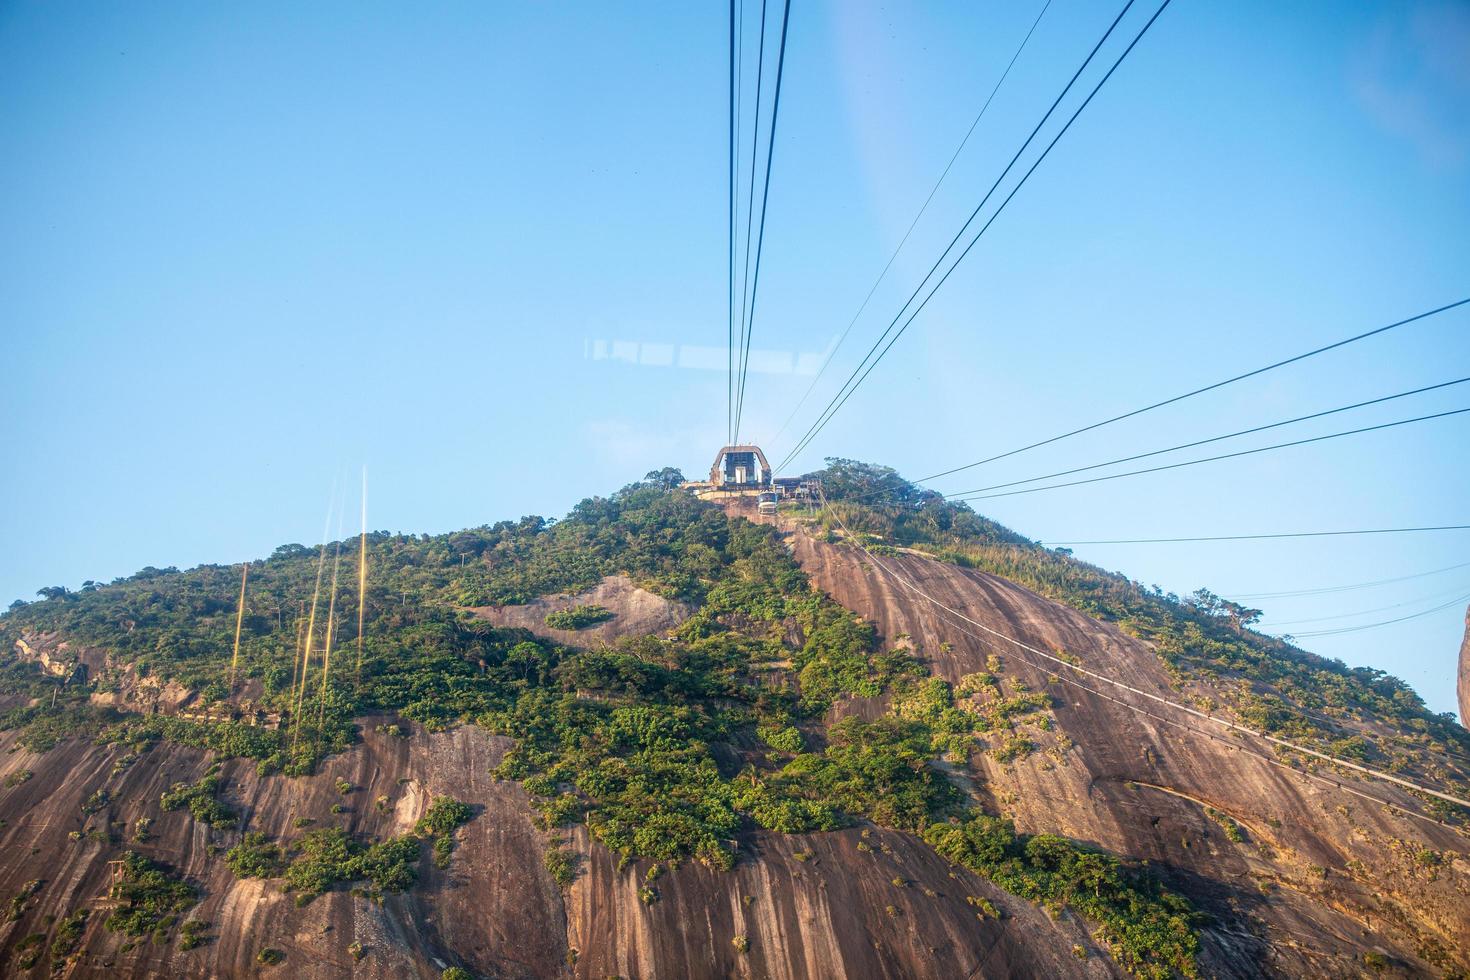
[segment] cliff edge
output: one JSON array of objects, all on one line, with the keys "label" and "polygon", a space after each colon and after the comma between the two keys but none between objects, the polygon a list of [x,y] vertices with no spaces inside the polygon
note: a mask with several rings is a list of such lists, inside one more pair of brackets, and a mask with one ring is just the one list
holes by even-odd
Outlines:
[{"label": "cliff edge", "polygon": [[1466,609],[1466,628],[1459,655],[1458,680],[1457,688],[1459,712],[1461,724],[1470,729],[1470,607]]}]

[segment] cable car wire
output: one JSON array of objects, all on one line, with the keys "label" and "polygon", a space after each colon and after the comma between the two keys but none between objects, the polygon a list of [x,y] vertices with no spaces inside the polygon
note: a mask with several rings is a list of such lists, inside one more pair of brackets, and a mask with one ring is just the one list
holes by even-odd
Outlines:
[{"label": "cable car wire", "polygon": [[[1139,460],[1168,453],[1323,417],[1469,382],[1470,376],[1335,408],[1157,450],[1055,472],[1042,476],[1013,481],[969,490],[944,492],[938,495],[946,498],[961,499],[970,494],[977,494]],[[855,500],[873,496],[889,495],[898,492],[890,487],[853,495],[845,499]]]},{"label": "cable car wire", "polygon": [[1426,602],[1442,602],[1446,596],[1456,595],[1463,590],[1463,586],[1448,590],[1443,590],[1434,594],[1383,606],[1356,610],[1352,612],[1292,620],[1269,620],[1253,628],[1274,633],[1279,632],[1279,627],[1319,623],[1354,618],[1422,604]]},{"label": "cable car wire", "polygon": [[1157,538],[1143,539],[1083,540],[1060,540],[1038,541],[1037,544],[1053,547],[1068,546],[1211,542],[1343,536],[1470,530],[1470,524],[1376,529],[1367,529],[1232,535]]},{"label": "cable car wire", "polygon": [[779,112],[791,0],[785,0],[780,39],[777,72],[774,92],[772,113],[768,133],[768,150],[764,176],[764,185],[757,240],[755,269],[750,294],[750,305],[749,314],[744,330],[743,357],[735,405],[734,440],[738,444],[745,389],[748,376],[748,367],[760,272],[775,139]]},{"label": "cable car wire", "polygon": [[1041,9],[943,170],[851,320],[826,356],[800,400],[773,437],[778,440],[803,407],[884,280],[967,144],[1051,5],[1052,0],[1046,0]]},{"label": "cable car wire", "polygon": [[1438,569],[1392,578],[1360,583],[1300,590],[1254,593],[1228,593],[1225,597],[1237,600],[1256,600],[1313,596],[1360,590],[1368,588],[1414,580],[1464,568],[1470,567],[1470,561]]},{"label": "cable car wire", "polygon": [[1426,421],[1459,415],[1470,411],[1470,407],[1453,410],[1303,439],[1220,455],[1062,483],[994,493],[975,493],[949,498],[956,500],[992,499],[1065,488],[1166,471],[1190,466],[1236,458],[1281,449],[1304,445]]},{"label": "cable car wire", "polygon": [[[736,368],[735,401],[738,406],[740,386],[744,383],[740,371],[745,342],[746,315],[749,299],[750,267],[750,247],[753,228],[755,168],[761,117],[761,96],[763,85],[764,47],[767,6],[766,0],[762,0],[757,63],[757,82],[753,116],[751,148],[745,211],[745,245],[743,253],[743,269],[738,341],[734,354]],[[731,442],[735,441],[733,413],[731,419]]]},{"label": "cable car wire", "polygon": [[1446,603],[1424,611],[1393,619],[1367,624],[1291,634],[1294,638],[1306,638],[1334,636],[1375,629],[1386,626],[1418,619],[1462,604],[1470,600],[1470,593],[1466,593]]},{"label": "cable car wire", "polygon": [[1003,459],[1157,409],[1214,390],[1403,326],[1411,324],[1470,303],[1470,297],[1456,301],[1273,363],[1179,395],[1012,450],[971,463],[945,470],[919,479],[913,482],[923,483]]},{"label": "cable car wire", "polygon": [[[819,418],[777,468],[782,469],[804,450],[867,378],[965,258],[1095,97],[1169,5],[1172,0],[1164,0],[1102,78],[1060,129],[947,270],[882,349],[878,349],[903,316],[904,311],[919,293],[969,226],[1075,81],[1077,74],[1056,101],[976,209],[889,326],[873,345]],[[1078,71],[1079,75],[1133,3],[1129,1]]]},{"label": "cable car wire", "polygon": [[735,172],[736,96],[736,0],[729,0],[729,32],[728,145],[728,227],[727,231],[728,265],[727,368],[727,439],[732,435],[734,412],[734,264],[736,207],[735,202],[736,176]]}]

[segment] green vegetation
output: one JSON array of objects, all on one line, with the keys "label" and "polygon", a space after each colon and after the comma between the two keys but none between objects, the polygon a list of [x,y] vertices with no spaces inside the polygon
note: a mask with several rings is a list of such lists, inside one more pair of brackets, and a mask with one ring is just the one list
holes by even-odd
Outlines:
[{"label": "green vegetation", "polygon": [[7,788],[13,788],[22,784],[32,778],[34,774],[31,769],[21,769],[6,775],[3,785]]},{"label": "green vegetation", "polygon": [[26,882],[16,894],[12,896],[9,902],[7,921],[17,921],[24,915],[29,900],[40,889],[42,882],[34,879]]},{"label": "green vegetation", "polygon": [[450,865],[453,851],[455,844],[453,836],[448,833],[434,839],[432,847],[434,865],[441,870],[447,870]]},{"label": "green vegetation", "polygon": [[258,962],[264,965],[278,965],[286,959],[286,954],[282,951],[278,949],[267,947],[259,951],[256,958]]},{"label": "green vegetation", "polygon": [[1227,814],[1212,807],[1206,807],[1206,814],[1221,827],[1228,839],[1236,843],[1243,843],[1246,839],[1245,833],[1239,824]]},{"label": "green vegetation", "polygon": [[967,903],[978,909],[976,918],[998,920],[1002,917],[1000,912],[994,904],[988,900],[977,896],[967,896]]},{"label": "green vegetation", "polygon": [[263,832],[247,832],[239,843],[226,852],[226,863],[236,878],[277,878],[284,871],[284,858],[280,848]]},{"label": "green vegetation", "polygon": [[50,954],[54,964],[62,962],[74,952],[80,940],[89,913],[88,909],[80,909],[63,918],[57,925],[50,946]]},{"label": "green vegetation", "polygon": [[287,851],[261,832],[249,832],[226,855],[226,862],[236,877],[285,878],[285,888],[296,893],[298,905],[305,905],[320,894],[336,887],[364,882],[371,886],[364,891],[370,896],[406,891],[417,879],[423,839],[432,839],[436,865],[446,868],[452,848],[453,832],[473,815],[470,807],[449,797],[436,797],[415,827],[415,833],[369,844],[360,843],[341,828],[325,828],[307,832]]},{"label": "green vegetation", "polygon": [[205,943],[208,924],[198,919],[191,918],[184,922],[180,930],[180,949],[185,951],[193,949]]},{"label": "green vegetation", "polygon": [[45,950],[45,944],[46,934],[37,932],[33,932],[25,936],[17,942],[15,949],[18,956],[15,964],[21,969],[27,970],[36,965]]},{"label": "green vegetation", "polygon": [[455,831],[472,817],[473,811],[468,805],[446,796],[438,796],[432,800],[424,815],[416,822],[414,832],[421,838],[432,838],[433,861],[436,867],[442,870],[448,868],[455,843],[454,837]]},{"label": "green vegetation", "polygon": [[472,810],[468,805],[447,796],[435,796],[424,814],[415,824],[415,833],[422,837],[430,837],[451,834],[473,816]]},{"label": "green vegetation", "polygon": [[160,940],[177,920],[177,916],[198,902],[198,892],[193,886],[181,880],[164,867],[151,861],[132,851],[123,854],[109,897],[120,903],[105,920],[106,929],[133,937],[151,935]]},{"label": "green vegetation", "polygon": [[920,831],[932,815],[959,803],[960,794],[942,774],[930,766],[932,736],[927,726],[888,715],[870,723],[854,716],[840,721],[829,730],[827,748],[822,752],[799,755],[752,793],[759,802],[752,807],[752,815],[762,826],[785,833],[833,829],[844,824],[853,816],[863,816],[885,826]]},{"label": "green vegetation", "polygon": [[297,855],[286,868],[284,873],[287,890],[297,892],[297,905],[305,905],[319,895],[339,885],[367,881],[376,894],[400,892],[412,886],[417,878],[417,866],[422,851],[418,837],[408,835],[365,846],[352,838],[341,828],[325,828],[307,833],[296,844]]},{"label": "green vegetation", "polygon": [[992,752],[993,757],[999,762],[1006,763],[1025,757],[1036,749],[1036,744],[1027,737],[1020,735],[1014,735],[1007,738],[1003,744]]},{"label": "green vegetation", "polygon": [[578,857],[576,853],[559,847],[551,847],[543,854],[543,862],[554,881],[561,887],[567,887],[574,881],[578,865]]},{"label": "green vegetation", "polygon": [[[134,744],[160,738],[260,761],[263,771],[310,772],[318,760],[351,744],[353,718],[372,711],[391,711],[435,729],[449,726],[502,706],[501,683],[538,682],[551,660],[546,648],[522,632],[496,629],[461,618],[458,607],[527,601],[535,596],[584,588],[620,571],[659,594],[697,600],[720,567],[727,522],[719,511],[654,483],[633,486],[616,498],[585,500],[561,523],[532,518],[440,536],[370,535],[368,560],[373,571],[367,602],[362,685],[349,662],[330,678],[324,699],[304,715],[299,739],[292,724],[278,730],[235,721],[192,721],[164,715],[138,715],[90,704],[87,697],[103,679],[59,690],[32,665],[14,660],[8,652],[22,635],[59,632],[75,644],[104,648],[138,677],[155,676],[201,690],[225,676],[232,649],[238,567],[204,566],[190,571],[150,568],[107,585],[76,592],[48,589],[46,600],[15,607],[0,618],[0,691],[47,698],[0,715],[0,728],[21,728],[24,747],[43,752],[67,736]],[[260,679],[264,690],[256,708],[289,717],[296,632],[309,616],[300,599],[311,594],[319,550],[289,544],[250,568],[250,590],[242,634],[240,675]]]},{"label": "green vegetation", "polygon": [[219,801],[218,794],[221,788],[220,764],[216,763],[209,768],[204,777],[194,784],[176,783],[162,795],[160,803],[163,810],[170,811],[187,808],[194,819],[202,823],[222,827],[233,826],[237,818],[236,814]]},{"label": "green vegetation", "polygon": [[801,752],[805,745],[805,740],[800,730],[794,726],[763,725],[758,728],[757,733],[767,744],[781,752],[794,753]]},{"label": "green vegetation", "polygon": [[1200,946],[1191,926],[1195,917],[1184,900],[1161,889],[1154,883],[1124,869],[1116,859],[1052,835],[1025,836],[1017,834],[1009,820],[978,814],[928,826],[923,836],[941,855],[982,875],[1013,894],[1036,902],[1070,906],[1101,927],[1099,937],[1123,966],[1139,976],[1169,978],[1176,972],[1196,976],[1195,957]]},{"label": "green vegetation", "polygon": [[549,613],[545,618],[545,624],[549,627],[562,630],[582,630],[614,618],[615,614],[610,610],[598,605],[579,605],[567,609]]}]

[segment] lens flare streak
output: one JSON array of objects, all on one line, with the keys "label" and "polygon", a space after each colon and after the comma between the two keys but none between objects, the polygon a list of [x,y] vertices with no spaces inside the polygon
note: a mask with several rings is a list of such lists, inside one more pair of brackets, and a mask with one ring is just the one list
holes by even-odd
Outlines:
[{"label": "lens flare streak", "polygon": [[234,637],[234,644],[229,681],[229,693],[233,694],[235,688],[244,612],[249,563],[247,562],[242,565],[242,576],[240,594],[237,612],[237,622]]}]

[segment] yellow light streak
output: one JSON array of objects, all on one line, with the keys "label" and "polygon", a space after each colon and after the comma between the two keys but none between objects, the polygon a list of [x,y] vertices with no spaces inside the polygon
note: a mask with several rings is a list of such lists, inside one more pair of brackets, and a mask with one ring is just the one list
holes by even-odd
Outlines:
[{"label": "yellow light streak", "polygon": [[234,637],[234,647],[230,672],[229,689],[230,694],[234,694],[242,629],[245,598],[249,564],[247,562],[242,565],[242,579],[237,614],[237,622]]}]

